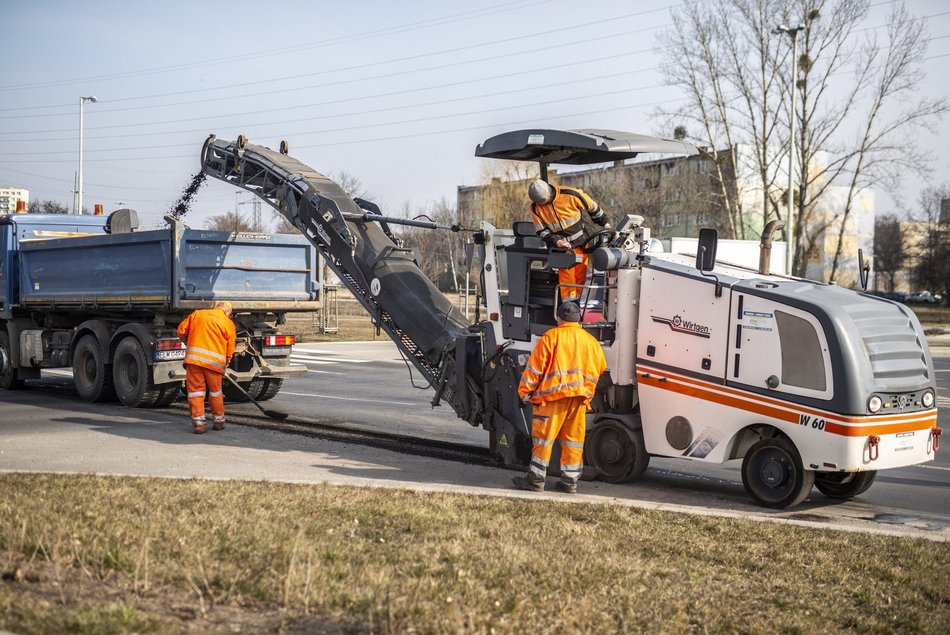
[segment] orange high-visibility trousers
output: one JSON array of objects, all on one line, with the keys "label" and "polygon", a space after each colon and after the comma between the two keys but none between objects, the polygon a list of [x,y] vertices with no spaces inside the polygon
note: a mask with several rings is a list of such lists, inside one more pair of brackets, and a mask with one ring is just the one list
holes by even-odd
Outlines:
[{"label": "orange high-visibility trousers", "polygon": [[[574,249],[574,252],[582,257],[582,261],[573,267],[558,270],[558,276],[560,287],[560,296],[562,301],[575,300],[579,300],[583,290],[581,286],[585,284],[587,275],[588,265],[588,254],[578,247]],[[566,286],[568,285],[581,285],[579,286]]]},{"label": "orange high-visibility trousers", "polygon": [[186,388],[192,419],[204,417],[205,413],[204,405],[206,393],[212,414],[215,418],[224,419],[224,402],[222,388],[222,375],[209,369],[192,364],[185,364],[186,374]]},{"label": "orange high-visibility trousers", "polygon": [[560,458],[561,480],[570,484],[576,484],[581,475],[583,467],[583,448],[586,430],[585,416],[588,409],[583,396],[565,398],[534,405],[532,419],[532,457],[528,471],[544,480],[552,453],[554,441],[559,441],[561,452]]}]

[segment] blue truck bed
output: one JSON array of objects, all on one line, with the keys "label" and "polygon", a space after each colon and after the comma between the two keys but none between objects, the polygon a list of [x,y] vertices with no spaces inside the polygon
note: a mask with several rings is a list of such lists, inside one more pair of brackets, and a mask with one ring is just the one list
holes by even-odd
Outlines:
[{"label": "blue truck bed", "polygon": [[32,218],[7,218],[0,231],[0,304],[8,306],[73,308],[186,309],[205,307],[213,300],[229,300],[237,310],[313,310],[317,307],[312,248],[303,236],[287,235],[243,234],[187,229],[180,225],[164,229],[110,235],[88,217],[41,218],[39,214]]}]

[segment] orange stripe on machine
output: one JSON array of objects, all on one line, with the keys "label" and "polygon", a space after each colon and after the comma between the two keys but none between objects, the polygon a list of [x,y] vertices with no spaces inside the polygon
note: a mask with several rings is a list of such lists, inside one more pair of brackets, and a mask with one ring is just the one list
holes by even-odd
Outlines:
[{"label": "orange stripe on machine", "polygon": [[665,390],[795,424],[799,424],[803,415],[820,418],[825,421],[824,430],[829,433],[851,437],[874,435],[883,435],[929,429],[937,425],[937,409],[933,409],[898,415],[864,416],[849,416],[802,406],[786,401],[750,393],[713,383],[641,365],[637,365],[637,377],[640,384]]}]

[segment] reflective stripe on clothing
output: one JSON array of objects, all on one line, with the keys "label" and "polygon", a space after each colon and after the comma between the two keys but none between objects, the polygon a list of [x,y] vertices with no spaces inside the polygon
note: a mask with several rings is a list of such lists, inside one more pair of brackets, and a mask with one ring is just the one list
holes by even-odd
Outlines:
[{"label": "reflective stripe on clothing", "polygon": [[586,432],[586,423],[585,418],[587,409],[583,397],[570,397],[533,406],[536,413],[544,417],[534,416],[532,422],[532,457],[529,467],[529,471],[543,478],[546,474],[553,448],[553,443],[556,438],[559,442],[561,451],[560,460],[562,480],[575,483],[579,478],[582,471],[583,446]]},{"label": "reflective stripe on clothing", "polygon": [[206,393],[213,417],[224,417],[224,403],[222,387],[222,374],[210,369],[197,365],[186,363],[186,389],[192,418],[203,417],[205,410],[204,402]]},{"label": "reflective stripe on clothing", "polygon": [[555,191],[555,196],[552,202],[544,204],[532,203],[531,210],[534,217],[536,231],[542,239],[549,237],[553,234],[557,234],[561,238],[565,238],[575,246],[584,239],[584,232],[579,226],[582,220],[582,213],[587,212],[595,222],[602,225],[606,216],[593,199],[579,188],[573,188],[552,186]]},{"label": "reflective stripe on clothing", "polygon": [[569,397],[582,397],[586,405],[594,395],[597,382],[607,366],[602,348],[598,341],[581,327],[579,323],[566,322],[547,331],[537,343],[528,360],[518,390],[521,400],[530,395],[530,401],[535,404],[543,403]]},{"label": "reflective stripe on clothing", "polygon": [[234,355],[235,341],[235,326],[230,317],[221,308],[196,310],[181,322],[177,330],[178,336],[187,342],[185,363],[210,369],[220,374],[224,373],[228,360]]}]

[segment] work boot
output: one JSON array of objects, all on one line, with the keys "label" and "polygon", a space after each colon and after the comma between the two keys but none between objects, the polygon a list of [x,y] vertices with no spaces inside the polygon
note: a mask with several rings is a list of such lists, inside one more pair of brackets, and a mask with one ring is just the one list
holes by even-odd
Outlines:
[{"label": "work boot", "polygon": [[576,483],[572,483],[561,480],[559,480],[555,486],[559,491],[570,494],[575,494],[577,491],[577,487]]},{"label": "work boot", "polygon": [[206,428],[205,421],[204,417],[195,417],[193,420],[193,432],[196,434],[202,434],[206,432]]},{"label": "work boot", "polygon": [[223,430],[225,426],[225,417],[223,416],[219,417],[215,416],[213,420],[212,430]]},{"label": "work boot", "polygon": [[529,472],[524,476],[517,476],[512,479],[513,484],[520,489],[530,491],[540,492],[544,490],[544,479],[541,478]]}]

